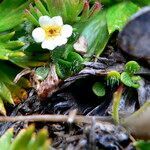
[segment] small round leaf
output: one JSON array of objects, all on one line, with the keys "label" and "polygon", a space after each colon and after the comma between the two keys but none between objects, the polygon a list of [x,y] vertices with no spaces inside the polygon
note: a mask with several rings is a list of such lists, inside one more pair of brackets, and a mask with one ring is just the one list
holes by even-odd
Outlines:
[{"label": "small round leaf", "polygon": [[132,80],[132,78],[127,72],[123,72],[121,75],[121,82],[126,85],[126,86],[135,88],[139,88],[139,86],[140,86],[138,82]]},{"label": "small round leaf", "polygon": [[105,88],[103,84],[99,82],[97,82],[93,85],[92,89],[95,95],[98,95],[96,96],[100,97],[104,96],[106,92],[105,93]]},{"label": "small round leaf", "polygon": [[138,72],[139,70],[140,72],[140,65],[135,61],[130,61],[126,63],[125,67],[125,71],[131,74],[134,74]]}]

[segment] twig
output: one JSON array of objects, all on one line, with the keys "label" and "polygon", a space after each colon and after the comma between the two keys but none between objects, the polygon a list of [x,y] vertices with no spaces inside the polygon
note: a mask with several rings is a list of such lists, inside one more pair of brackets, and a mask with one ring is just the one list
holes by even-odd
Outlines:
[{"label": "twig", "polygon": [[[66,115],[29,115],[27,116],[14,116],[16,117],[12,116],[0,116],[0,122],[14,122],[21,121],[26,122],[24,121],[29,122],[68,122],[68,117],[70,116]],[[74,119],[74,123],[86,123],[91,124],[92,122],[92,118],[95,118],[96,121],[103,122],[114,122],[111,120],[113,119],[109,117],[93,116],[88,116],[76,115]]]}]

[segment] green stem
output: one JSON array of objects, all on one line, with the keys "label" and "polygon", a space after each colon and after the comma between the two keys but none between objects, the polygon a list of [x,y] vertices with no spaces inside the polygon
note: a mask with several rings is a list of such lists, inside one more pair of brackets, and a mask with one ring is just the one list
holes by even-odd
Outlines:
[{"label": "green stem", "polygon": [[112,117],[117,124],[119,123],[119,106],[121,98],[123,91],[123,85],[120,85],[116,91],[113,95],[113,99],[112,112]]}]

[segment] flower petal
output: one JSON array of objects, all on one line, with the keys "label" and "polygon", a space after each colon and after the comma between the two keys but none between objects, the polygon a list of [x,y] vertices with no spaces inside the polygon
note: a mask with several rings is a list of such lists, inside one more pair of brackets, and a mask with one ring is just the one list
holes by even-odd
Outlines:
[{"label": "flower petal", "polygon": [[52,24],[52,19],[48,16],[41,16],[39,19],[39,23],[41,27],[43,27],[48,26]]},{"label": "flower petal", "polygon": [[63,21],[61,16],[56,16],[52,18],[53,24],[53,25],[62,26],[63,25]]},{"label": "flower petal", "polygon": [[39,28],[35,28],[32,32],[32,37],[34,38],[35,42],[39,43],[44,41],[45,39],[45,35],[46,37],[45,32],[41,27],[37,27]]},{"label": "flower petal", "polygon": [[47,39],[49,40],[45,40],[42,44],[43,45],[41,45],[43,49],[47,49],[52,50],[56,48],[57,46],[54,40],[52,39]]},{"label": "flower petal", "polygon": [[57,36],[54,40],[57,45],[57,46],[61,46],[66,44],[67,42],[67,38],[62,36]]},{"label": "flower petal", "polygon": [[67,38],[71,36],[73,31],[73,30],[72,26],[65,24],[67,25],[63,25],[61,32],[61,34],[62,36]]}]

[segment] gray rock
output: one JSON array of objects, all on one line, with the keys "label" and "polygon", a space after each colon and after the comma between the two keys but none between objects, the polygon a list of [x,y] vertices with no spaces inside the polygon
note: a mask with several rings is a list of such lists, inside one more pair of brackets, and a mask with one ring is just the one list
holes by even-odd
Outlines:
[{"label": "gray rock", "polygon": [[144,8],[134,15],[133,15],[131,19],[120,33],[119,32],[118,41],[119,47],[124,51],[130,55],[135,57],[141,59],[141,58],[145,60],[150,64],[150,7],[146,7]]}]

